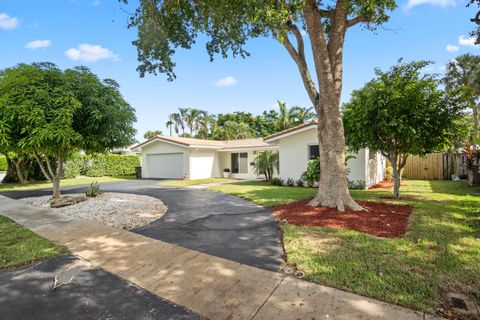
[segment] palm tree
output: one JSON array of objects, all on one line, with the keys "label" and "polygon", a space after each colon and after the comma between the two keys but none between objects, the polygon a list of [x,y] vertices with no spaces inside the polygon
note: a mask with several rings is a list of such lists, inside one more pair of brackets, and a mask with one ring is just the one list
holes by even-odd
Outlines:
[{"label": "palm tree", "polygon": [[478,114],[478,106],[477,102],[480,96],[480,55],[464,54],[451,61],[446,66],[446,73],[444,80],[447,90],[463,87],[467,89],[471,99],[472,116],[474,125],[471,144],[472,143],[475,149],[478,136],[479,123]]},{"label": "palm tree", "polygon": [[291,111],[287,106],[285,102],[277,101],[279,108],[279,115],[277,120],[276,123],[277,130],[280,131],[288,129],[294,126],[294,123],[292,115],[290,111]]},{"label": "palm tree", "polygon": [[197,137],[204,139],[208,139],[209,135],[209,134],[216,125],[216,120],[215,115],[211,114],[204,110],[200,110],[199,114],[196,121],[197,133]]},{"label": "palm tree", "polygon": [[186,125],[189,129],[190,133],[190,136],[194,137],[197,130],[197,123],[201,110],[194,108],[179,108],[180,114],[182,114],[184,120]]},{"label": "palm tree", "polygon": [[[169,115],[169,122],[173,122],[174,126],[175,133],[179,136],[185,134],[185,125],[182,114],[180,113],[173,113]],[[182,134],[180,134],[180,128],[182,132]]]},{"label": "palm tree", "polygon": [[174,123],[169,117],[169,119],[166,123],[166,127],[169,128],[170,136],[172,136],[172,127],[174,124]]},{"label": "palm tree", "polygon": [[294,120],[295,124],[298,125],[306,123],[317,118],[317,115],[313,107],[308,107],[310,108],[304,107],[295,106],[290,109],[291,116]]},{"label": "palm tree", "polygon": [[261,174],[265,175],[266,180],[269,181],[273,178],[274,173],[279,170],[279,157],[277,152],[270,151],[266,150],[268,151],[261,152],[255,159],[254,172],[257,176]]}]

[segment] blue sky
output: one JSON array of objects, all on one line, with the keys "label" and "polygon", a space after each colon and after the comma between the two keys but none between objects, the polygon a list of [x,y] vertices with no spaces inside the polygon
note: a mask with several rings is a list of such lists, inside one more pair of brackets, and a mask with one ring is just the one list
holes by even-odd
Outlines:
[{"label": "blue sky", "polygon": [[[21,62],[50,61],[65,69],[77,65],[86,65],[101,77],[108,77],[117,80],[126,99],[137,111],[138,140],[146,130],[162,129],[166,134],[165,124],[168,115],[181,107],[198,107],[214,113],[238,111],[247,111],[256,114],[273,107],[279,99],[290,105],[310,106],[309,101],[295,65],[281,45],[273,40],[263,38],[250,41],[247,48],[252,54],[248,59],[223,59],[219,57],[210,64],[201,39],[191,51],[179,51],[175,57],[177,80],[169,83],[163,75],[140,78],[137,73],[136,49],[130,42],[135,39],[135,30],[127,30],[127,17],[135,2],[130,6],[121,5],[115,0],[0,0],[0,34],[1,48],[0,70]],[[437,61],[430,71],[440,73],[444,64],[457,55],[468,52],[480,54],[480,49],[472,44],[468,36],[473,27],[469,19],[475,15],[477,8],[465,8],[464,1],[452,0],[398,0],[398,7],[391,15],[391,20],[375,34],[357,27],[349,31],[346,41],[344,63],[344,84],[342,100],[347,101],[352,90],[359,88],[373,77],[374,67],[387,68],[403,56],[404,60],[425,59]]]}]

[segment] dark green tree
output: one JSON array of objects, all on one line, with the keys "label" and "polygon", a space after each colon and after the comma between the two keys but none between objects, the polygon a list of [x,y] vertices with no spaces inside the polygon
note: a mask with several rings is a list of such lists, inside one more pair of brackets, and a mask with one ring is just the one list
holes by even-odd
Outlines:
[{"label": "dark green tree", "polygon": [[[63,174],[64,162],[74,153],[80,150],[88,152],[104,152],[110,149],[127,146],[134,142],[135,130],[132,125],[135,120],[134,110],[123,99],[115,82],[108,79],[101,81],[85,67],[74,68],[63,71],[51,63],[35,63],[30,65],[22,64],[0,71],[0,141],[2,148],[10,151],[27,153],[35,157],[44,175],[53,185],[53,201],[60,199],[60,180]],[[18,135],[12,134],[17,128],[21,128]]]},{"label": "dark green tree", "polygon": [[470,98],[470,107],[472,111],[473,127],[470,142],[475,148],[478,137],[479,124],[478,107],[478,101],[480,97],[480,55],[464,54],[457,57],[453,60],[447,63],[444,81],[447,90],[456,89],[462,87],[464,87],[468,93]]},{"label": "dark green tree", "polygon": [[[348,191],[344,161],[344,136],[342,119],[339,108],[343,79],[343,57],[345,37],[348,29],[363,24],[366,29],[374,30],[389,19],[388,12],[396,7],[395,0],[341,0],[328,2],[313,0],[250,0],[209,0],[205,1],[183,0],[140,0],[138,8],[131,18],[130,27],[136,27],[138,31],[138,39],[134,41],[138,51],[138,59],[140,63],[137,69],[141,77],[148,73],[165,73],[170,81],[175,78],[173,56],[179,48],[190,49],[198,39],[199,34],[207,37],[206,49],[212,61],[215,55],[226,57],[230,55],[246,57],[250,54],[244,49],[248,39],[260,37],[271,37],[279,41],[285,48],[297,66],[303,83],[319,119],[318,130],[321,161],[320,181],[318,192],[311,204],[337,208],[342,211],[346,209],[363,210],[360,206],[353,201]],[[313,68],[308,68],[306,56],[306,45],[310,47],[313,58]],[[301,32],[302,28],[307,33],[309,41],[305,42]]]},{"label": "dark green tree", "polygon": [[345,104],[344,121],[347,145],[356,151],[362,148],[368,148],[374,151],[379,151],[389,160],[392,165],[394,177],[394,186],[393,197],[398,199],[401,179],[401,172],[409,155],[425,155],[426,153],[443,150],[450,146],[452,138],[456,136],[455,120],[457,121],[466,105],[466,100],[462,91],[442,91],[438,89],[441,80],[435,76],[421,73],[422,69],[431,63],[427,61],[417,61],[409,63],[400,62],[387,71],[376,70],[376,78],[367,83],[362,89],[354,91],[350,102]]}]

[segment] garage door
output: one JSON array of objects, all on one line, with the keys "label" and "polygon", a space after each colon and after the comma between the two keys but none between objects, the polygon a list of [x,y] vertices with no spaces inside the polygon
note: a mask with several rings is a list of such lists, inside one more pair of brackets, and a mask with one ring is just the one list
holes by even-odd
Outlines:
[{"label": "garage door", "polygon": [[184,166],[183,153],[170,153],[168,154],[155,154],[147,155],[147,159],[150,178],[158,178],[179,179],[183,178],[183,168]]}]

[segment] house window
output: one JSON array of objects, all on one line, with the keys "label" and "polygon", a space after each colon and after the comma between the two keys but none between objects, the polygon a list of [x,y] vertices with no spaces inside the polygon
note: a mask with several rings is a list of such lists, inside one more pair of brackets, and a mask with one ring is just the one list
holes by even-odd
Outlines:
[{"label": "house window", "polygon": [[248,173],[248,153],[231,153],[231,172],[234,173]]},{"label": "house window", "polygon": [[310,160],[314,160],[318,158],[319,156],[319,146],[317,145],[309,145],[308,148],[308,159]]}]

